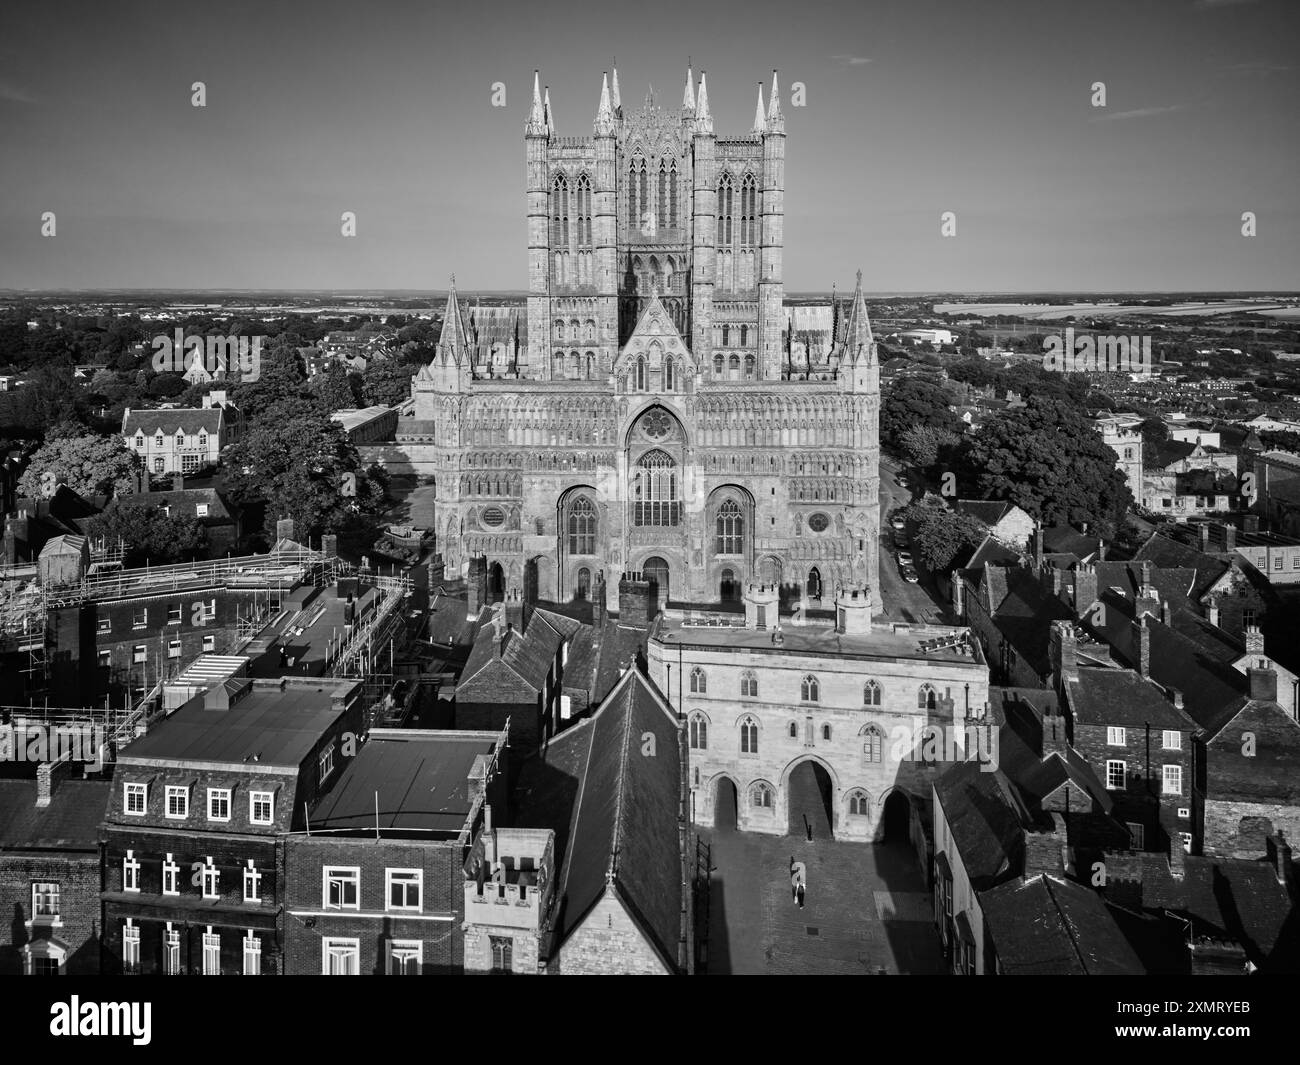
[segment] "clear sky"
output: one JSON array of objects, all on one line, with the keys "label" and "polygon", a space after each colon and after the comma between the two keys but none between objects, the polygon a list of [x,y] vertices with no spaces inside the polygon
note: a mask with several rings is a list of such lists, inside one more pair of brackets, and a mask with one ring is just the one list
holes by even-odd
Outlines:
[{"label": "clear sky", "polygon": [[[1275,290],[1300,288],[1300,5],[1293,0],[799,0],[661,0],[648,4],[316,2],[8,2],[0,13],[0,288],[437,289],[452,271],[465,289],[524,289],[526,278],[523,129],[535,66],[549,85],[560,135],[590,135],[603,72],[617,55],[624,106],[638,106],[650,82],[661,99],[679,105],[688,57],[706,72],[717,131],[749,130],[757,85],[779,67],[787,121],[786,288],[797,292],[849,285],[860,267],[868,291]],[[357,213],[357,237],[340,236],[341,212]],[[192,82],[206,82],[207,108],[191,107]],[[956,212],[956,236],[940,236],[940,214]],[[789,106],[792,82],[806,85],[806,107]],[[40,236],[44,211],[56,212],[57,236]],[[492,107],[492,83],[506,83],[507,107]],[[1244,211],[1255,212],[1257,236],[1241,236]],[[1106,108],[1090,105],[1097,82],[1105,82]]]}]

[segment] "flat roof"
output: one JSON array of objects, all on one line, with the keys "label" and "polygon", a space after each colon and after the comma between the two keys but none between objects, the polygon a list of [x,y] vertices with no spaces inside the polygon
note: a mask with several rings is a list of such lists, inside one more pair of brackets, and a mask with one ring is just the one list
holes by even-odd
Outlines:
[{"label": "flat roof", "polygon": [[937,648],[926,654],[921,645],[970,632],[962,627],[938,626],[895,627],[891,622],[876,628],[869,634],[850,635],[838,634],[833,625],[782,626],[783,644],[777,645],[771,641],[775,628],[754,629],[737,626],[688,624],[661,614],[650,634],[651,641],[660,641],[663,645],[776,654],[817,654],[838,657],[913,659],[958,664],[983,665],[973,633],[967,645],[974,650],[965,653],[958,647]]},{"label": "flat roof", "polygon": [[498,733],[431,730],[375,730],[346,768],[342,776],[310,813],[311,830],[373,830],[378,820],[380,831],[400,832],[411,831],[456,834],[462,830],[471,811],[468,778],[477,758],[489,759],[500,737]]},{"label": "flat roof", "polygon": [[333,699],[350,691],[358,682],[324,678],[288,678],[270,681],[231,680],[225,683],[230,692],[248,689],[226,709],[208,708],[203,695],[194,697],[125,749],[118,762],[125,764],[170,761],[255,764],[297,768],[345,709]]}]

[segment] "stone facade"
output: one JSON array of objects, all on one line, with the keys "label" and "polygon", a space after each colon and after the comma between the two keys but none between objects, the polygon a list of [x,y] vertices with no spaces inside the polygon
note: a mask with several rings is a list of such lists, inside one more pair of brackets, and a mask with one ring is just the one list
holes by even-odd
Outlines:
[{"label": "stone facade", "polygon": [[466,574],[471,556],[486,559],[492,597],[520,588],[526,598],[564,601],[591,596],[602,571],[610,610],[621,574],[639,572],[658,583],[658,602],[734,600],[748,580],[778,583],[817,602],[825,589],[851,584],[867,588],[878,611],[878,359],[860,283],[846,320],[833,325],[827,350],[793,359],[783,304],[784,121],[775,80],[768,110],[760,104],[752,132],[736,137],[715,136],[703,77],[697,98],[689,77],[681,109],[661,108],[650,95],[642,109],[625,115],[615,88],[604,87],[592,137],[560,137],[538,87],[526,131],[529,288],[526,316],[462,312],[453,281],[436,356],[413,380],[414,417],[400,420],[391,468],[436,477],[436,528],[449,573]]},{"label": "stone facade", "polygon": [[[887,801],[896,790],[924,799],[951,757],[950,743],[964,751],[980,741],[981,718],[988,702],[988,669],[977,643],[962,629],[894,627],[892,631],[852,634],[852,618],[835,628],[822,624],[778,629],[780,644],[752,624],[748,627],[694,626],[667,615],[656,625],[648,646],[649,675],[687,721],[692,820],[703,827],[731,821],[730,805],[734,800],[736,825],[741,829],[779,835],[802,829],[791,824],[792,777],[809,762],[823,786],[829,778],[829,827],[835,839],[883,839]],[[952,648],[925,653],[922,642],[953,640]]]}]

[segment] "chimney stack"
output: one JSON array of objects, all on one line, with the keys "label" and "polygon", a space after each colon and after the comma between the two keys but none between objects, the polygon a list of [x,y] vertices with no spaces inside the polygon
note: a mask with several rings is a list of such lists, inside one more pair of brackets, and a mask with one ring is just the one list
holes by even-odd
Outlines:
[{"label": "chimney stack", "polygon": [[1167,693],[1174,707],[1180,709],[1184,709],[1184,696],[1181,689],[1171,687],[1167,689]]},{"label": "chimney stack", "polygon": [[57,761],[40,763],[37,768],[37,791],[35,804],[37,808],[46,808],[52,803],[52,795],[58,784],[67,775],[71,765],[71,760],[66,756]]},{"label": "chimney stack", "polygon": [[1252,623],[1245,629],[1244,640],[1247,654],[1254,656],[1263,656],[1265,651],[1263,634],[1256,624]]},{"label": "chimney stack", "polygon": [[1199,542],[1199,548],[1202,553],[1207,553],[1209,550],[1210,524],[1206,522],[1198,524]]},{"label": "chimney stack", "polygon": [[1163,624],[1167,626],[1171,625],[1171,606],[1169,600],[1165,599],[1160,602],[1160,617]]},{"label": "chimney stack", "polygon": [[1077,643],[1073,625],[1067,621],[1057,620],[1052,622],[1049,634],[1049,661],[1058,689],[1062,689],[1067,681],[1078,680]]},{"label": "chimney stack", "polygon": [[1224,526],[1224,548],[1225,552],[1230,553],[1234,552],[1236,548],[1236,544],[1237,530],[1235,526],[1228,524]]},{"label": "chimney stack", "polygon": [[1087,613],[1092,605],[1097,599],[1097,591],[1098,581],[1095,566],[1091,564],[1079,563],[1074,570],[1074,597],[1073,606],[1076,617],[1081,618]]},{"label": "chimney stack", "polygon": [[1141,564],[1141,584],[1135,600],[1135,616],[1151,615],[1155,616],[1160,609],[1160,599],[1157,591],[1151,582],[1151,562],[1144,560]]},{"label": "chimney stack", "polygon": [[276,535],[277,541],[282,540],[294,540],[294,523],[292,517],[278,519],[276,525]]},{"label": "chimney stack", "polygon": [[474,555],[468,561],[467,588],[467,618],[472,620],[477,617],[487,599],[487,568],[486,555]]},{"label": "chimney stack", "polygon": [[337,538],[337,534],[326,534],[322,536],[321,547],[322,553],[325,557],[332,558],[338,557]]},{"label": "chimney stack", "polygon": [[1142,615],[1138,621],[1138,671],[1144,679],[1150,677],[1150,629],[1148,628],[1146,616]]},{"label": "chimney stack", "polygon": [[651,581],[639,572],[625,572],[620,578],[618,588],[620,626],[639,628],[646,628],[657,613],[656,601],[658,590]]},{"label": "chimney stack", "polygon": [[1272,669],[1249,668],[1247,672],[1249,680],[1249,698],[1258,701],[1277,702],[1277,672]]}]

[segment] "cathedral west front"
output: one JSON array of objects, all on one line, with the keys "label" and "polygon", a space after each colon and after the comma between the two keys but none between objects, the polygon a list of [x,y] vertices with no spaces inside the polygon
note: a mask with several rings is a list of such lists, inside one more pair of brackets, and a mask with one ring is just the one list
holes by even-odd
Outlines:
[{"label": "cathedral west front", "polygon": [[471,558],[483,558],[489,593],[563,602],[603,592],[615,610],[619,576],[639,572],[656,583],[659,604],[738,601],[747,582],[779,586],[787,597],[829,607],[841,586],[866,589],[879,612],[878,359],[860,283],[846,310],[834,304],[826,332],[804,334],[784,300],[783,243],[785,128],[776,75],[765,107],[761,85],[752,130],[738,135],[715,134],[705,78],[688,75],[680,106],[662,106],[649,94],[638,110],[623,109],[616,72],[603,82],[591,137],[558,135],[549,97],[536,79],[526,128],[528,283],[527,308],[466,308],[452,285],[435,357],[411,382],[415,417],[402,419],[396,441],[414,470],[434,477],[436,534],[448,576],[467,574]]}]

